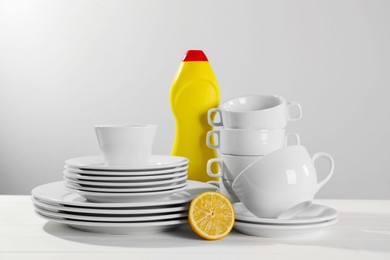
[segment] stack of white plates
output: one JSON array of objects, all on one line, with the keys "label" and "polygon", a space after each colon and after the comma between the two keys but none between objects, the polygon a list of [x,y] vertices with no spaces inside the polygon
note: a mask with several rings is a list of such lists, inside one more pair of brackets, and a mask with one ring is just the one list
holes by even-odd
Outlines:
[{"label": "stack of white plates", "polygon": [[75,158],[66,161],[64,173],[65,185],[68,189],[94,202],[139,202],[152,201],[185,190],[187,183],[188,158],[173,156],[152,155],[148,164],[134,167],[128,166],[108,166],[104,164],[104,160],[102,156],[94,156]]},{"label": "stack of white plates", "polygon": [[86,231],[115,234],[131,234],[157,232],[168,230],[174,228],[187,222],[187,213],[188,205],[192,198],[198,194],[205,191],[214,191],[218,188],[210,184],[194,181],[187,181],[188,185],[181,191],[165,197],[161,197],[152,201],[136,202],[98,203],[88,201],[85,197],[66,189],[63,181],[46,184],[32,189],[32,198],[36,213],[41,216],[51,221],[66,224],[74,228]]},{"label": "stack of white plates", "polygon": [[258,218],[246,209],[243,204],[240,202],[234,204],[236,216],[235,229],[242,233],[255,236],[273,238],[292,238],[312,236],[316,235],[331,225],[335,224],[337,221],[338,212],[334,209],[323,205],[313,204],[299,214],[292,218],[288,219],[272,219]]}]

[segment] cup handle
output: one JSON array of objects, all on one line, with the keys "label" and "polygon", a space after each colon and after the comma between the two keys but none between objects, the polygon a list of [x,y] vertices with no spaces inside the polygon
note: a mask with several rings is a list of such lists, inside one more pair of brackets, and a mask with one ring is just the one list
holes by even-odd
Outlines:
[{"label": "cup handle", "polygon": [[296,145],[300,145],[300,138],[299,134],[295,133],[287,133],[285,136],[285,146],[288,146],[288,142],[290,138],[290,136],[294,137],[296,141]]},{"label": "cup handle", "polygon": [[[221,110],[218,108],[213,108],[209,110],[208,109],[208,113],[207,116],[209,125],[216,127],[223,126],[222,115]],[[220,118],[220,122],[214,122],[212,119],[212,114],[214,113],[218,113]]]},{"label": "cup handle", "polygon": [[312,158],[313,164],[314,164],[316,160],[322,157],[325,157],[329,159],[330,163],[330,170],[326,178],[320,182],[319,181],[317,190],[319,190],[329,181],[333,174],[334,170],[334,160],[332,156],[328,154],[323,152],[318,152],[320,153],[316,153]]},{"label": "cup handle", "polygon": [[[294,121],[302,118],[302,108],[299,102],[293,101],[287,103],[287,120],[290,121]],[[290,108],[293,108],[291,107],[296,107],[298,110],[298,115],[296,117],[292,117],[290,114]]]},{"label": "cup handle", "polygon": [[[207,172],[210,177],[215,177],[217,178],[222,177],[223,171],[223,161],[221,159],[217,158],[211,158],[207,163]],[[219,167],[219,171],[217,173],[213,173],[211,169],[211,167],[213,163],[218,163]]]},{"label": "cup handle", "polygon": [[[220,131],[216,130],[210,130],[212,131],[208,131],[206,138],[206,143],[209,148],[214,149],[219,149],[220,147]],[[216,134],[218,136],[217,140],[218,138],[218,143],[214,145],[211,142],[211,138],[213,134]]]}]

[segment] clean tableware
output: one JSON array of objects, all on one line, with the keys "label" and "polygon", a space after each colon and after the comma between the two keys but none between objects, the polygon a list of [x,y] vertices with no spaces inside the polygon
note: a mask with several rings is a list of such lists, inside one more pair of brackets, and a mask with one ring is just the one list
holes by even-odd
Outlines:
[{"label": "clean tableware", "polygon": [[128,202],[121,202],[117,201],[112,203],[97,203],[89,201],[86,198],[79,195],[66,189],[63,181],[55,182],[42,185],[35,188],[31,191],[33,198],[34,198],[47,204],[54,205],[59,205],[84,208],[98,208],[102,209],[125,208],[139,208],[162,207],[182,204],[187,203],[192,200],[193,197],[202,192],[209,191],[215,191],[218,189],[213,185],[196,181],[188,180],[187,185],[181,192],[177,192],[167,197],[159,197],[152,201]]},{"label": "clean tableware", "polygon": [[140,125],[116,124],[109,124],[105,125],[98,125],[94,126],[99,143],[100,149],[104,157],[106,165],[117,166],[138,166],[147,164],[151,155],[152,147],[157,126],[152,124]]},{"label": "clean tableware", "polygon": [[43,202],[36,198],[32,197],[32,200],[34,204],[42,207],[49,211],[69,213],[78,213],[95,214],[118,215],[148,215],[170,213],[179,212],[184,211],[188,209],[188,203],[173,205],[162,206],[152,207],[116,208],[102,208],[78,207],[66,206],[58,204],[59,205],[48,204]]},{"label": "clean tableware", "polygon": [[93,202],[104,203],[128,202],[141,202],[154,201],[158,199],[163,197],[167,197],[172,194],[182,191],[186,189],[186,183],[179,188],[172,189],[160,191],[138,192],[95,192],[82,190],[78,189],[68,188],[70,190],[74,192],[79,194],[84,197],[88,200]]},{"label": "clean tableware", "polygon": [[270,238],[299,238],[312,237],[320,234],[324,230],[330,226],[338,222],[336,218],[332,220],[318,223],[307,224],[285,225],[260,224],[256,223],[250,223],[238,221],[235,222],[234,228],[238,231],[245,234],[254,236]]},{"label": "clean tableware", "polygon": [[129,182],[133,183],[142,182],[150,182],[170,180],[177,178],[183,177],[188,175],[186,170],[179,172],[174,172],[167,174],[158,175],[136,176],[131,176],[123,175],[125,176],[107,175],[108,176],[102,175],[86,175],[65,170],[63,172],[65,177],[74,180],[96,181],[115,182]]},{"label": "clean tableware", "polygon": [[170,190],[179,189],[187,185],[186,178],[178,183],[168,184],[164,186],[134,187],[129,188],[123,187],[112,187],[90,186],[82,185],[72,182],[71,182],[65,178],[65,187],[75,191],[75,192],[80,191],[102,192],[104,195],[114,193],[112,194],[121,193],[129,193],[133,194],[149,192],[154,192]]},{"label": "clean tableware", "polygon": [[[122,175],[118,171],[135,171],[148,170],[146,171],[156,170],[171,169],[176,167],[183,166],[187,165],[189,161],[187,158],[177,156],[161,155],[151,155],[148,163],[144,165],[136,166],[115,166],[105,165],[104,161],[103,156],[92,156],[82,157],[70,159],[65,161],[65,164],[70,167],[74,168],[90,170],[105,171],[106,175],[110,173],[113,175]],[[166,172],[153,172],[152,174],[162,174]],[[129,175],[128,173],[124,175]]]},{"label": "clean tableware", "polygon": [[[209,148],[216,149],[220,149],[221,154],[238,155],[247,155],[252,156],[261,155],[265,155],[288,145],[289,138],[293,136],[299,146],[300,142],[300,138],[298,134],[292,133],[285,134],[285,129],[264,130],[250,129],[234,129],[224,128],[219,130],[212,130],[207,133],[206,142]],[[219,141],[213,144],[211,144],[211,136],[216,136],[218,137],[213,139]]]},{"label": "clean tableware", "polygon": [[[81,175],[86,177],[91,176],[94,178],[99,176],[103,177],[116,178],[120,177],[141,178],[145,178],[150,175],[149,179],[150,178],[165,178],[170,175],[178,172],[182,172],[188,170],[188,166],[187,164],[177,167],[166,169],[161,170],[157,169],[155,170],[125,171],[110,171],[104,170],[106,171],[90,170],[82,170],[77,168],[73,168],[65,165],[65,171]],[[163,176],[156,176],[161,175]]]},{"label": "clean tableware", "polygon": [[71,220],[82,221],[88,221],[111,222],[125,222],[129,223],[134,222],[143,222],[154,221],[171,220],[178,219],[187,217],[187,212],[179,212],[167,214],[149,215],[141,215],[130,216],[132,215],[127,216],[103,215],[95,214],[91,215],[72,213],[66,213],[49,211],[44,208],[35,205],[34,207],[36,211],[42,215],[49,217],[56,218],[62,218]]},{"label": "clean tableware", "polygon": [[143,182],[141,181],[133,182],[132,180],[128,181],[100,181],[92,180],[94,181],[88,180],[90,181],[81,180],[70,178],[65,173],[64,175],[64,179],[68,182],[72,184],[79,185],[85,185],[86,187],[90,186],[108,188],[117,187],[128,188],[132,187],[136,188],[139,187],[165,187],[169,185],[181,182],[186,180],[187,179],[187,175],[185,174],[177,178],[171,178],[167,180],[160,180]]},{"label": "clean tableware", "polygon": [[[220,154],[220,158],[214,158],[209,160],[207,164],[207,172],[210,177],[223,178],[233,182],[240,172],[253,163],[258,160],[262,158],[262,156],[238,156],[232,155]],[[219,167],[219,171],[215,174],[212,170],[212,164],[217,163]]]},{"label": "clean tableware", "polygon": [[263,224],[281,224],[285,225],[298,224],[304,224],[324,222],[338,218],[338,213],[335,209],[322,205],[316,204],[312,204],[294,217],[287,219],[279,219],[259,218],[254,215],[249,211],[245,207],[241,202],[233,204],[235,210],[236,216],[237,221],[245,222],[249,222]]},{"label": "clean tableware", "polygon": [[[323,153],[318,153],[311,157],[305,147],[298,145],[283,148],[267,155],[253,163],[241,172],[234,180],[232,187],[236,195],[249,211],[258,217],[269,218],[290,218],[310,205],[316,193],[320,189],[329,181],[333,174],[334,168],[334,160],[329,154]],[[330,169],[326,178],[318,183],[317,180],[317,175],[314,163],[318,158],[327,158],[330,163]]]},{"label": "clean tableware", "polygon": [[[302,116],[302,110],[301,105],[297,102],[287,102],[284,97],[268,95],[251,95],[249,96],[237,97],[226,102],[219,108],[213,108],[208,111],[208,121],[211,126],[222,126],[226,128],[257,129],[282,129],[286,127],[288,121],[294,121],[300,119]],[[214,122],[211,116],[215,113],[219,114],[220,122]],[[297,115],[293,116],[291,112],[294,107],[297,111]]]},{"label": "clean tableware", "polygon": [[79,221],[69,220],[62,218],[54,218],[45,216],[37,212],[38,215],[46,219],[54,222],[66,224],[73,228],[84,231],[90,232],[112,234],[118,235],[129,234],[140,234],[155,233],[167,231],[178,227],[189,222],[187,219],[183,219],[162,221],[142,222],[138,223],[116,222],[103,222],[83,221]]}]

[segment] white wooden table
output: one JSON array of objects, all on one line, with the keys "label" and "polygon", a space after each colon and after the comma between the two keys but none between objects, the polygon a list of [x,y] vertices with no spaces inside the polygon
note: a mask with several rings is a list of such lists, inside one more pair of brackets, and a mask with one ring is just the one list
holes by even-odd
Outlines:
[{"label": "white wooden table", "polygon": [[115,260],[120,259],[196,259],[200,260],[209,259],[257,259],[301,259],[366,259],[390,259],[390,201],[366,200],[320,200],[316,202],[336,208],[340,213],[339,222],[331,227],[320,236],[309,239],[271,239],[247,236],[234,231],[224,239],[219,241],[206,241],[199,238],[187,227],[171,232],[152,235],[132,236],[121,236],[89,233],[75,230],[64,225],[46,221],[34,214],[32,203],[29,196],[15,196],[1,195],[0,200],[0,259],[56,260],[65,259],[111,259]]}]

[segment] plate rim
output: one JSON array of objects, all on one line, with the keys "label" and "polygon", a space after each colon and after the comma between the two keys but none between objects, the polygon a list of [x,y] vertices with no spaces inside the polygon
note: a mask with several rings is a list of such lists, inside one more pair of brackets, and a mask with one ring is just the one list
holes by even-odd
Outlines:
[{"label": "plate rim", "polygon": [[73,161],[78,160],[95,159],[102,163],[104,162],[103,155],[93,155],[91,156],[86,156],[67,159],[64,164],[72,167],[81,169],[98,170],[111,170],[109,171],[122,170],[135,171],[140,170],[167,169],[176,167],[180,165],[188,164],[189,160],[188,158],[178,156],[166,155],[151,155],[151,158],[155,157],[168,158],[177,158],[178,162],[164,165],[157,165],[159,164],[154,165],[132,166],[108,166],[103,164],[95,165],[81,165]]}]

